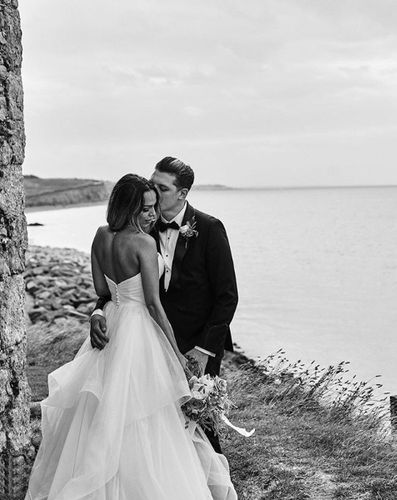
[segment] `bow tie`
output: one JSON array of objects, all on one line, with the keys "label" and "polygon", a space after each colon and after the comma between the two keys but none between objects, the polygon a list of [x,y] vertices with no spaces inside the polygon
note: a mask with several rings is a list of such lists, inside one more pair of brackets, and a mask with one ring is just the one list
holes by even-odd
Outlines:
[{"label": "bow tie", "polygon": [[164,232],[168,229],[172,229],[179,230],[180,226],[174,221],[167,223],[163,221],[160,219],[158,222],[158,228],[160,232]]}]

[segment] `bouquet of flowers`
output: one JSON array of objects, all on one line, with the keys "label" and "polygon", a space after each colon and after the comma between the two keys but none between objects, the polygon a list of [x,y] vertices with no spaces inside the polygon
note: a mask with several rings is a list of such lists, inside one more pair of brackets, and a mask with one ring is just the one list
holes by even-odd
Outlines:
[{"label": "bouquet of flowers", "polygon": [[205,429],[211,429],[218,435],[221,431],[224,423],[246,437],[251,436],[255,430],[249,432],[244,429],[235,426],[228,420],[227,415],[233,404],[228,395],[226,381],[218,376],[212,377],[208,374],[199,376],[200,372],[198,365],[192,358],[188,358],[186,373],[191,393],[192,398],[182,405],[182,410],[188,420],[192,420]]}]

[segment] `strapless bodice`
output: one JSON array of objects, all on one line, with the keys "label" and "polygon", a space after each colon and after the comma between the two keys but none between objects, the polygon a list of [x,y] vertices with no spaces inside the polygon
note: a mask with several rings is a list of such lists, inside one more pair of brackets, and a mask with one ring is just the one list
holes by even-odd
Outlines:
[{"label": "strapless bodice", "polygon": [[[141,273],[139,273],[116,284],[112,279],[105,275],[106,280],[111,294],[112,301],[118,306],[121,304],[131,302],[137,302],[145,304],[145,301],[142,283]],[[158,255],[159,275],[161,276],[164,271],[164,261],[161,255],[159,253]]]},{"label": "strapless bodice", "polygon": [[111,295],[112,302],[113,302],[118,306],[123,303],[132,302],[136,302],[145,303],[141,277],[141,273],[124,280],[120,283],[116,283],[106,275],[105,276]]}]

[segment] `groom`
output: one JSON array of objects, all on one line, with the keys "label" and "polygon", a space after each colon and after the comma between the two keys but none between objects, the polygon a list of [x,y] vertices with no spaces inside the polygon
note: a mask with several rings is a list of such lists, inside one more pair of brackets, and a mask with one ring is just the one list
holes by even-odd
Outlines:
[{"label": "groom", "polygon": [[[194,173],[190,166],[173,157],[165,157],[156,166],[151,179],[154,183],[159,194],[161,217],[156,224],[151,234],[156,239],[158,250],[165,260],[165,270],[160,282],[160,298],[167,316],[173,328],[178,345],[181,352],[194,358],[200,365],[202,372],[215,376],[219,373],[224,350],[233,350],[229,325],[236,309],[238,298],[236,280],[231,252],[225,229],[221,221],[195,209],[185,200],[194,181]],[[108,340],[105,334],[106,323],[101,310],[108,299],[98,299],[96,309],[91,317],[91,342],[94,347],[103,348]],[[217,452],[221,452],[218,439],[212,435],[207,435]]]}]

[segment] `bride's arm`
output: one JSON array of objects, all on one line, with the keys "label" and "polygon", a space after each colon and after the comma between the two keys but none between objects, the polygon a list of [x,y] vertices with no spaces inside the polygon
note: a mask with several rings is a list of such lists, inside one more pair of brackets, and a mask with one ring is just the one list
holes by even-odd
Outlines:
[{"label": "bride's arm", "polygon": [[179,351],[173,331],[160,301],[159,292],[159,280],[158,261],[156,245],[154,239],[148,235],[142,235],[139,247],[138,254],[144,294],[146,304],[150,314],[163,331],[173,348],[183,367],[186,363],[186,359]]}]

